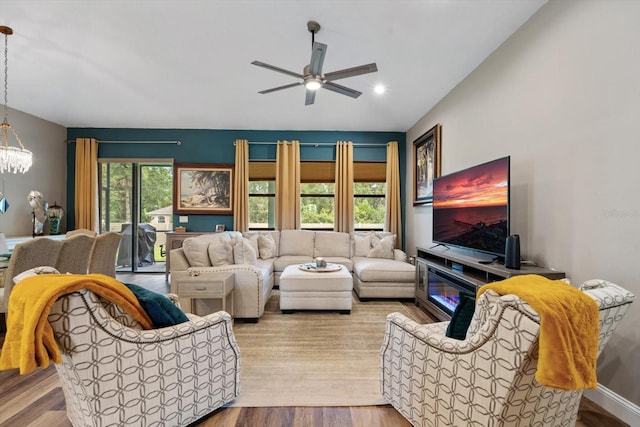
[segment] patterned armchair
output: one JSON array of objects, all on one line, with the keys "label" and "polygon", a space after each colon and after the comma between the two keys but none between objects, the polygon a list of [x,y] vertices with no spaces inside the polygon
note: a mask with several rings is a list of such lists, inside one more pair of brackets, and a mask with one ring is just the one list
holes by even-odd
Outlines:
[{"label": "patterned armchair", "polygon": [[[75,427],[116,425],[147,426],[155,425],[180,426],[188,425],[235,399],[239,392],[240,355],[233,333],[230,315],[222,311],[201,318],[188,314],[190,321],[176,326],[151,330],[142,330],[136,322],[119,308],[85,289],[65,296],[56,301],[49,316],[62,356],[62,364],[55,365],[60,377],[65,398],[68,418]],[[169,296],[177,305],[177,296]]]},{"label": "patterned armchair", "polygon": [[[381,387],[384,398],[415,426],[537,426],[541,427],[574,425],[583,391],[564,391],[543,386],[534,379],[538,358],[539,315],[526,303],[514,295],[500,296],[489,289],[479,298],[474,316],[465,340],[446,338],[445,332],[448,322],[421,325],[396,312],[387,317],[386,333],[381,350]],[[590,280],[579,288],[595,299],[599,307],[599,352],[602,350],[634,299],[634,295],[612,283],[600,280]]]}]

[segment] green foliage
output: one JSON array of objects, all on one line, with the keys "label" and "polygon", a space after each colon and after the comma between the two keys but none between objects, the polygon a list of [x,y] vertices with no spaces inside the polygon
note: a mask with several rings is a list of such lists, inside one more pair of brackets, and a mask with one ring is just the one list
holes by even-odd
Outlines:
[{"label": "green foliage", "polygon": [[[333,225],[335,217],[335,185],[331,183],[301,183],[301,223],[307,226],[316,227],[322,225]],[[354,183],[354,195],[367,196],[372,197],[354,197],[354,221],[357,226],[380,225],[384,223],[385,213],[385,193],[386,187],[385,183]],[[249,192],[252,196],[249,203],[249,217],[252,224],[272,225],[274,215],[275,197],[275,181],[250,181],[249,186]],[[261,197],[255,195],[265,195]]]},{"label": "green foliage", "polygon": [[[108,207],[109,217],[109,223],[132,223],[132,197],[133,167],[131,163],[102,163],[101,167],[102,181],[103,221]],[[164,207],[172,205],[173,172],[171,165],[140,165],[141,181],[141,211],[140,223],[149,222],[152,218],[146,213]]]},{"label": "green foliage", "polygon": [[147,213],[173,204],[173,171],[171,166],[165,165],[141,165],[141,197],[142,201],[141,206],[143,212],[141,216],[141,222],[149,222],[152,218]]}]

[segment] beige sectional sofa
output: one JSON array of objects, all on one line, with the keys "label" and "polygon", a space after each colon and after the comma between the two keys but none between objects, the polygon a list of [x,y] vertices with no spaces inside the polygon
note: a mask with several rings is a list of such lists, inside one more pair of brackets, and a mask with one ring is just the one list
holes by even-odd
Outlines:
[{"label": "beige sectional sofa", "polygon": [[228,232],[204,235],[185,239],[182,248],[171,251],[171,282],[173,290],[177,281],[188,281],[190,277],[197,277],[201,282],[203,277],[221,272],[234,273],[235,317],[256,319],[262,316],[266,302],[273,287],[278,286],[281,273],[287,266],[312,262],[316,257],[322,257],[329,263],[343,264],[353,276],[354,290],[361,299],[376,298],[414,298],[415,267],[406,262],[408,256],[402,251],[395,248],[395,234],[380,232],[357,232],[351,233],[298,230],[276,231]]}]

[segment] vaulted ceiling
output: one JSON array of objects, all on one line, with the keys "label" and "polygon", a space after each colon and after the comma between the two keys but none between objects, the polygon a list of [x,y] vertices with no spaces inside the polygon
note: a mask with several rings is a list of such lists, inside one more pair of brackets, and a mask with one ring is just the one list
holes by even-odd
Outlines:
[{"label": "vaulted ceiling", "polygon": [[[241,129],[406,131],[536,12],[547,0],[344,0],[338,1],[260,0],[1,0],[0,24],[12,27],[15,33],[9,37],[8,106],[68,127],[101,127]],[[311,37],[306,24],[310,19],[319,22],[322,27],[315,40],[328,45],[324,66],[325,73],[376,61],[379,72],[341,80],[337,83],[364,92],[356,99],[320,89],[313,106],[304,106],[305,90],[300,86],[264,95],[257,91],[296,82],[296,78],[251,65],[254,59],[299,73],[311,57]],[[381,83],[387,90],[380,96],[372,88]]]}]

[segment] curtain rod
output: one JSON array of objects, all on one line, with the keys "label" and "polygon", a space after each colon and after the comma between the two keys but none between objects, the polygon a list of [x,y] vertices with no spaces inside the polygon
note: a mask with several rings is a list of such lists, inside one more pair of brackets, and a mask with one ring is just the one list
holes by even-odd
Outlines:
[{"label": "curtain rod", "polygon": [[[173,144],[180,145],[183,143],[179,140],[153,141],[142,141],[138,140],[134,141],[118,140],[98,140],[97,139],[98,143],[117,144]],[[71,143],[76,142],[75,140],[66,140],[67,143]]]},{"label": "curtain rod", "polygon": [[[300,146],[316,146],[314,147],[323,146],[334,146],[337,144],[334,142],[300,142]],[[357,143],[352,143],[353,146],[366,147],[386,147],[386,144]],[[277,145],[278,142],[269,142],[249,141],[248,144],[251,145]],[[236,145],[235,140],[233,145]]]}]

